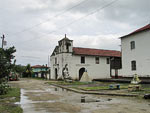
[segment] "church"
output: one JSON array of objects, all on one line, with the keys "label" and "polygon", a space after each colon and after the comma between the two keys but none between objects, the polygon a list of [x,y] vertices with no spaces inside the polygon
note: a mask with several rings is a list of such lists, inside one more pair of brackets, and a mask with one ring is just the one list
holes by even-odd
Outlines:
[{"label": "church", "polygon": [[90,78],[93,79],[105,78],[118,77],[118,71],[121,67],[121,53],[120,51],[110,50],[99,49],[87,48],[77,47],[73,47],[73,41],[66,37],[66,34],[65,36],[62,40],[58,41],[58,46],[56,46],[52,53],[50,58],[51,68],[51,79],[56,79],[62,78],[66,76],[70,77],[75,80],[79,80],[81,79],[84,72],[87,72]]}]

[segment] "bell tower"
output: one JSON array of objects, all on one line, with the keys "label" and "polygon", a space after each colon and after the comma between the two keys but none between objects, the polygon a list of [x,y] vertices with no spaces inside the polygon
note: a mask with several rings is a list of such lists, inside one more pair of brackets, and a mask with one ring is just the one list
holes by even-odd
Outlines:
[{"label": "bell tower", "polygon": [[65,33],[65,37],[59,41],[58,40],[59,48],[59,53],[72,53],[73,51],[73,40],[68,39],[66,36],[66,35]]}]

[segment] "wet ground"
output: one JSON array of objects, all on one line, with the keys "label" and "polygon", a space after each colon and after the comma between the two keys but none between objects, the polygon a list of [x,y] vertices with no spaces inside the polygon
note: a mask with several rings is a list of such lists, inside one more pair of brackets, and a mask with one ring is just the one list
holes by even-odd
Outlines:
[{"label": "wet ground", "polygon": [[[46,81],[41,80],[29,79],[22,79],[19,81],[13,81],[9,83],[16,87],[20,87],[21,89],[21,101],[15,104],[19,104],[23,109],[25,113],[150,113],[150,101],[147,101],[147,100],[128,97],[116,97],[97,95],[85,95],[68,91],[64,89],[59,88],[46,84]],[[82,100],[84,102],[81,102],[81,98]]]}]

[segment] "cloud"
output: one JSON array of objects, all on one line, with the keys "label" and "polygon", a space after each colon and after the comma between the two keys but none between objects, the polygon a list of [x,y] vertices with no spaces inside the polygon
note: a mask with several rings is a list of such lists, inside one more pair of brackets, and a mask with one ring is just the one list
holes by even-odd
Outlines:
[{"label": "cloud", "polygon": [[120,50],[120,46],[119,48],[120,43],[120,39],[119,38],[115,38],[119,36],[120,35],[111,36],[113,35],[97,35],[91,36],[85,35],[78,38],[76,37],[72,37],[72,38],[74,41],[74,46],[77,47],[75,46],[79,47],[92,48],[105,49],[116,50]]},{"label": "cloud", "polygon": [[[79,47],[106,49],[120,50],[120,40],[117,38],[131,32],[149,23],[150,13],[149,14],[150,6],[150,0],[139,1],[141,0],[119,0],[110,6],[100,10],[93,14],[90,14],[114,0],[51,0],[0,0],[0,16],[1,14],[0,23],[0,35],[5,34],[8,46],[14,45],[17,50],[16,56],[17,60],[17,63],[25,64],[29,63],[34,64],[46,64],[48,55],[50,55],[60,39],[64,38],[64,34],[67,34],[68,38],[73,39],[74,41],[74,46]],[[31,56],[29,57],[23,57],[21,56]],[[33,57],[39,57],[37,58]]]}]

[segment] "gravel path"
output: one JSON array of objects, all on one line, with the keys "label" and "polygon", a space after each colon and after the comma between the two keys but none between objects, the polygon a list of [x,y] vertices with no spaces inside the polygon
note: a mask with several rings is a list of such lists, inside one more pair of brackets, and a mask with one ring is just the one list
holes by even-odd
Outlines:
[{"label": "gravel path", "polygon": [[[68,91],[64,89],[59,88],[45,84],[47,82],[42,80],[28,79],[22,79],[19,81],[11,81],[10,84],[14,87],[20,87],[21,89],[21,100],[19,104],[20,104],[24,111],[24,113],[150,113],[150,104],[147,100],[128,97],[113,97],[109,96],[93,95],[81,94]],[[85,103],[81,103],[81,97],[84,96],[85,98]]]}]

